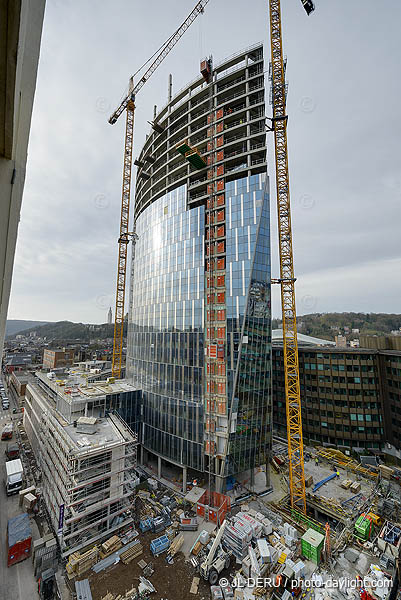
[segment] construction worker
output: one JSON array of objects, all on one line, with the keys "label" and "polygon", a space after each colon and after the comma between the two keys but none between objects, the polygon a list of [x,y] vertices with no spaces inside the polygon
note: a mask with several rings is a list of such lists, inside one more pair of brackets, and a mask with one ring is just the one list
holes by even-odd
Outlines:
[{"label": "construction worker", "polygon": [[315,460],[316,465],[320,464],[319,463],[319,460],[317,456],[316,455]]},{"label": "construction worker", "polygon": [[337,469],[336,474],[337,478],[339,478],[340,477],[340,473]]}]

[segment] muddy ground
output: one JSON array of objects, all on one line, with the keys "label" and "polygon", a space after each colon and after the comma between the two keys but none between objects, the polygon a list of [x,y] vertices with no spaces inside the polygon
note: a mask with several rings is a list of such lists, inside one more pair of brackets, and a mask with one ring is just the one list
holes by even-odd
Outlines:
[{"label": "muddy ground", "polygon": [[83,576],[82,580],[87,577],[90,583],[93,600],[100,600],[109,592],[116,594],[122,594],[134,587],[138,587],[140,575],[143,575],[142,569],[138,566],[138,561],[143,560],[147,563],[153,562],[154,573],[149,579],[157,592],[151,595],[155,600],[161,598],[168,600],[209,600],[211,597],[209,584],[201,579],[197,595],[190,594],[189,590],[194,576],[199,576],[190,563],[186,563],[182,553],[178,553],[174,560],[174,564],[168,565],[165,552],[155,559],[150,551],[150,541],[158,536],[153,533],[140,534],[140,541],[143,547],[143,553],[127,565],[120,563],[96,574],[91,571]]}]

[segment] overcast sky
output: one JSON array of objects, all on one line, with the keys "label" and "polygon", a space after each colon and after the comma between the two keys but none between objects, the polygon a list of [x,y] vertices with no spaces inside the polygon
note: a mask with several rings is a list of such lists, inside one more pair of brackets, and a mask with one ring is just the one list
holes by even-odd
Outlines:
[{"label": "overcast sky", "polygon": [[[289,153],[298,313],[338,311],[401,312],[401,238],[400,234],[401,192],[400,142],[401,134],[401,76],[400,0],[315,0],[316,10],[308,19],[299,0],[282,0],[284,45],[288,61]],[[128,79],[178,26],[196,3],[190,0],[47,0],[37,85],[29,147],[27,171],[8,318],[104,322],[109,305],[114,307],[124,128],[124,117],[113,127],[106,121],[126,88]],[[254,43],[264,40],[268,69],[268,0],[210,0],[204,15],[198,18],[137,97],[134,156],[139,154],[153,114],[153,105],[163,106],[167,99],[167,75],[172,72],[175,92],[198,75],[200,58],[211,53],[217,62]],[[269,139],[272,198],[272,236],[273,276],[277,276],[277,226],[274,202],[274,163]],[[281,313],[277,288],[273,295],[273,312],[276,317]]]}]

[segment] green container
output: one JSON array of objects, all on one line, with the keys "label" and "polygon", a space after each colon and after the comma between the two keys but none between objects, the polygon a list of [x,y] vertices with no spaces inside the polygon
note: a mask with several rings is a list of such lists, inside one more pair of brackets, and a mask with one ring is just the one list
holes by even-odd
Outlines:
[{"label": "green container", "polygon": [[311,528],[306,531],[306,532],[301,539],[301,550],[303,557],[304,557],[312,561],[316,564],[319,565],[321,561],[321,555],[324,543],[324,535]]},{"label": "green container", "polygon": [[355,535],[359,538],[365,541],[369,539],[371,535],[372,527],[372,522],[362,514],[357,520],[355,524]]}]

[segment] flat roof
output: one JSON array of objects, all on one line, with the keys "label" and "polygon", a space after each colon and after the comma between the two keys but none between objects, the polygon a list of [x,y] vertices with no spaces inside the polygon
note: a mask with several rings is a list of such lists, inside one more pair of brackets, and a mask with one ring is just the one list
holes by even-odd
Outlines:
[{"label": "flat roof", "polygon": [[188,492],[184,498],[187,501],[194,504],[198,502],[203,495],[205,493],[206,489],[199,487],[195,486]]},{"label": "flat roof", "polygon": [[[297,333],[297,338],[299,345],[324,346],[336,346],[336,343],[334,341],[326,340],[314,337],[299,333]],[[281,342],[282,344],[283,338],[283,333],[282,329],[272,329],[272,342]]]},{"label": "flat roof", "polygon": [[113,423],[111,419],[107,418],[97,419],[94,433],[80,433],[74,425],[68,425],[63,428],[63,431],[68,434],[78,451],[92,450],[110,444],[117,443],[123,441],[123,437]]},{"label": "flat roof", "polygon": [[105,381],[99,381],[88,384],[87,379],[89,373],[77,370],[75,370],[71,373],[56,373],[54,378],[50,379],[45,372],[37,372],[36,376],[43,382],[56,392],[62,396],[67,397],[72,401],[77,400],[86,400],[94,398],[101,398],[108,395],[140,390],[141,389],[125,380],[118,380],[112,383]]}]

